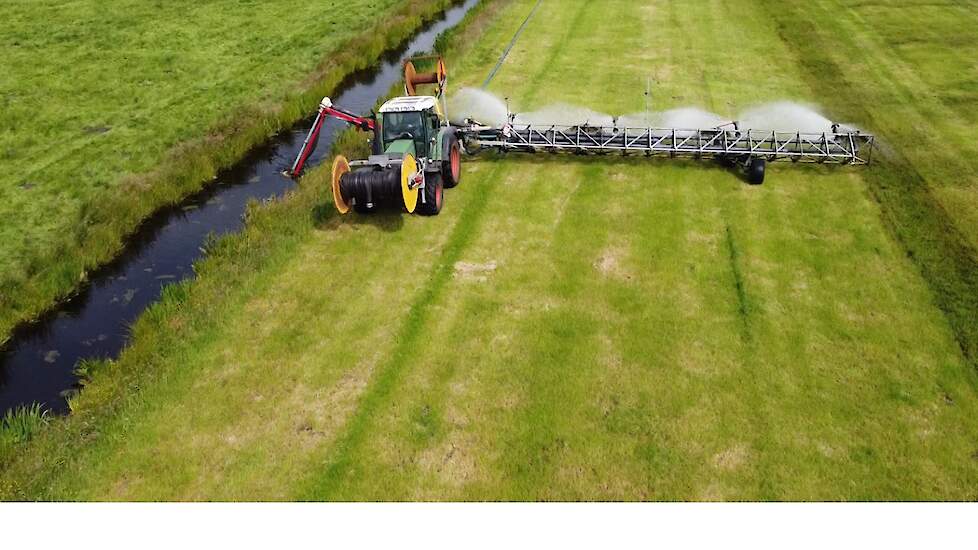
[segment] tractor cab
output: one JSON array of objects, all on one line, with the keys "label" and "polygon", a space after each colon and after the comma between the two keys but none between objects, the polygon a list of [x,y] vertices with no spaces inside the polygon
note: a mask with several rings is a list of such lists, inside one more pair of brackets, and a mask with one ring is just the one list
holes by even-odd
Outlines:
[{"label": "tractor cab", "polygon": [[435,97],[427,96],[408,96],[391,99],[380,108],[376,136],[378,153],[401,154],[410,153],[416,157],[430,157],[430,151],[436,143],[443,118],[440,107]]}]

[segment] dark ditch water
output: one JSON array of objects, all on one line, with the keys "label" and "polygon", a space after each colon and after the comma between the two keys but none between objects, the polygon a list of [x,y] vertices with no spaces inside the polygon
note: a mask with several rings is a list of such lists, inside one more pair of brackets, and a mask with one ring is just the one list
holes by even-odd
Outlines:
[{"label": "dark ditch water", "polygon": [[[17,329],[0,356],[0,414],[19,406],[36,402],[54,413],[67,413],[65,393],[77,387],[76,364],[85,358],[115,358],[127,343],[130,325],[144,309],[158,299],[164,286],[193,276],[192,263],[202,256],[202,248],[209,235],[220,235],[241,230],[244,208],[250,199],[266,199],[282,196],[294,183],[281,173],[291,165],[312,123],[310,118],[252,151],[235,166],[219,174],[213,185],[179,205],[159,212],[143,224],[120,257],[91,275],[89,285],[78,295],[36,323]],[[466,0],[445,11],[440,18],[427,24],[412,39],[381,57],[378,67],[350,76],[332,97],[336,104],[356,113],[366,113],[400,80],[402,61],[413,53],[430,51],[438,35],[456,25],[479,0]],[[309,159],[307,168],[321,163],[328,153],[335,135],[347,125],[331,119],[320,132],[317,149]]]}]

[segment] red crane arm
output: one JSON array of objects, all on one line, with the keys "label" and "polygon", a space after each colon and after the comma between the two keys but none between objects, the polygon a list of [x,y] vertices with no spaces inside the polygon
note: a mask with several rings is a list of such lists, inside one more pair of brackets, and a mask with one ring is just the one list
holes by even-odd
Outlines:
[{"label": "red crane arm", "polygon": [[344,121],[356,126],[365,131],[373,131],[375,123],[373,119],[374,118],[358,116],[338,108],[332,107],[325,107],[320,110],[325,114]]},{"label": "red crane arm", "polygon": [[315,120],[289,172],[290,177],[296,178],[301,174],[305,164],[317,144],[320,131],[327,117],[332,117],[343,121],[355,126],[364,131],[372,131],[375,126],[375,120],[371,117],[365,117],[359,116],[334,106],[329,98],[325,97],[322,101]]}]

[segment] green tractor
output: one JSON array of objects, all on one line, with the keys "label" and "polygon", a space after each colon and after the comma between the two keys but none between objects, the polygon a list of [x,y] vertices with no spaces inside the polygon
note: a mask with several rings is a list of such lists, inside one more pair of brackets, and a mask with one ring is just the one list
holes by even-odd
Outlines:
[{"label": "green tractor", "polygon": [[[332,192],[335,205],[339,212],[345,214],[352,209],[359,213],[370,213],[386,205],[402,206],[407,212],[436,216],[442,209],[444,189],[455,187],[461,178],[461,146],[455,130],[445,117],[444,98],[447,75],[444,62],[439,56],[413,58],[405,63],[405,95],[386,101],[374,117],[362,117],[333,106],[329,98],[324,98],[315,122],[291,170],[294,176],[299,174],[318,137],[319,130],[328,115],[373,132],[372,153],[368,159],[351,161],[340,155],[334,159],[332,169]],[[418,95],[418,87],[429,84],[435,87],[434,95]],[[419,73],[418,66],[431,70]]]}]

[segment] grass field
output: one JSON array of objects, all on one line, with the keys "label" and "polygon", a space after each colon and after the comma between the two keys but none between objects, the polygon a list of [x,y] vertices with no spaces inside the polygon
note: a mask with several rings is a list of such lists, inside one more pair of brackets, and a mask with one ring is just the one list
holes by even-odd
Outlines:
[{"label": "grass field", "polygon": [[198,189],[215,174],[272,133],[304,116],[322,94],[355,68],[366,66],[386,47],[392,47],[418,25],[418,15],[430,15],[448,0],[377,0],[244,2],[219,0],[151,2],[128,0],[59,2],[18,0],[0,5],[3,28],[0,39],[0,231],[0,344],[13,325],[49,307],[55,299],[75,289],[88,269],[115,256],[124,236],[156,209]]},{"label": "grass field", "polygon": [[[310,174],[287,200],[252,211],[244,234],[222,241],[199,267],[197,281],[174,286],[136,325],[132,345],[119,361],[100,365],[67,420],[55,420],[7,459],[0,480],[0,496],[9,499],[638,499],[645,500],[842,499],[978,499],[978,378],[969,350],[968,310],[951,311],[955,294],[936,286],[926,258],[906,253],[929,235],[930,219],[908,226],[910,212],[880,185],[911,167],[933,185],[934,205],[946,208],[963,242],[973,238],[961,197],[973,192],[962,178],[973,159],[962,127],[927,112],[954,101],[926,95],[962,67],[935,68],[933,58],[964,18],[955,5],[933,6],[923,29],[910,2],[895,2],[879,18],[823,0],[783,8],[784,3],[544,0],[490,89],[528,110],[561,100],[619,113],[641,111],[646,78],[655,78],[657,109],[694,104],[723,113],[779,98],[821,103],[832,115],[881,133],[890,151],[880,164],[867,170],[772,165],[765,186],[747,187],[735,174],[710,165],[606,158],[534,157],[481,158],[466,163],[462,185],[448,194],[443,214],[433,219],[392,215],[338,217],[330,209],[324,169]],[[479,84],[536,0],[492,4],[471,24],[463,46],[450,51],[454,87]],[[913,52],[870,48],[861,62],[840,63],[846,47],[893,41],[898,28],[913,38]],[[835,41],[839,65],[804,57],[816,38]],[[940,130],[958,140],[952,149],[908,147]],[[826,93],[829,65],[854,84]],[[886,114],[892,108],[925,132],[919,139]],[[915,87],[923,100],[898,102],[897,85]],[[962,111],[975,106],[971,88],[957,90]],[[796,44],[790,25],[808,40]],[[767,69],[754,77],[759,57]],[[967,278],[948,283],[968,289]]]}]

